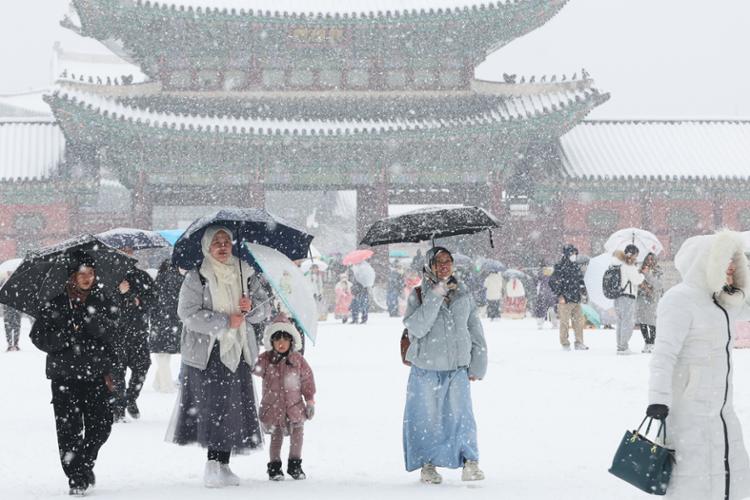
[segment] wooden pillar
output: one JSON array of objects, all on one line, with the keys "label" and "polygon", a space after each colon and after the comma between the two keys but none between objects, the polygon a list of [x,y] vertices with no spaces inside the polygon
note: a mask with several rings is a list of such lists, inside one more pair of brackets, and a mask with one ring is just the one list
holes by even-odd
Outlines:
[{"label": "wooden pillar", "polygon": [[497,259],[502,261],[506,256],[507,249],[503,249],[503,240],[502,235],[507,232],[507,224],[508,220],[507,213],[507,209],[503,199],[503,193],[505,186],[500,172],[491,172],[488,180],[487,199],[484,205],[498,220],[500,224],[500,228],[492,232],[494,246],[493,253],[493,258]]},{"label": "wooden pillar", "polygon": [[133,192],[133,215],[132,220],[134,228],[151,229],[153,221],[153,199],[147,188],[147,173],[140,170],[137,174],[137,178]]},{"label": "wooden pillar", "polygon": [[265,195],[264,172],[262,167],[256,167],[252,175],[252,179],[243,189],[241,200],[237,202],[239,204],[244,207],[265,208]]},{"label": "wooden pillar", "polygon": [[[357,187],[357,245],[361,241],[369,227],[376,221],[388,216],[389,191],[387,165],[380,168],[374,183],[370,185]],[[388,245],[372,247],[375,254],[369,261],[375,270],[378,281],[386,281],[388,276]]]},{"label": "wooden pillar", "polygon": [[725,223],[724,218],[724,205],[726,198],[725,191],[720,189],[712,191],[713,228],[713,229],[717,230],[723,227]]}]

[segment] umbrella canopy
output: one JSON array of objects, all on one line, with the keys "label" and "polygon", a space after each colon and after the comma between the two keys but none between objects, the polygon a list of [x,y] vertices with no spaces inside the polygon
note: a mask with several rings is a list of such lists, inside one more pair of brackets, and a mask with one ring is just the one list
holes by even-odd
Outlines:
[{"label": "umbrella canopy", "polygon": [[324,261],[317,258],[307,258],[302,261],[299,267],[303,273],[308,273],[313,265],[317,266],[320,271],[326,271],[329,265]]},{"label": "umbrella canopy", "polygon": [[157,230],[156,232],[166,239],[170,245],[174,245],[181,235],[184,233],[185,229],[165,229],[163,230]]},{"label": "umbrella canopy", "polygon": [[663,245],[654,234],[646,230],[635,228],[625,228],[617,231],[610,236],[604,245],[605,251],[611,254],[617,250],[623,250],[627,245],[632,244],[636,245],[639,250],[639,260],[643,260],[648,253],[653,253],[657,255],[663,251]]},{"label": "umbrella canopy", "polygon": [[481,231],[499,227],[499,222],[494,216],[485,210],[477,207],[460,207],[456,208],[434,208],[422,209],[379,220],[370,227],[361,243],[373,246],[395,243],[428,241],[433,239],[464,234],[473,234]]},{"label": "umbrella canopy", "polygon": [[4,261],[0,265],[0,278],[1,280],[6,273],[13,273],[18,267],[21,263],[23,259],[19,258],[15,258]]},{"label": "umbrella canopy", "polygon": [[454,267],[458,268],[471,269],[473,265],[473,260],[469,256],[459,253],[452,254],[453,258],[453,263]]},{"label": "umbrella canopy", "polygon": [[152,231],[140,229],[120,227],[96,234],[95,236],[101,241],[114,248],[123,249],[141,250],[145,249],[171,247],[169,241],[156,231]]},{"label": "umbrella canopy", "polygon": [[371,250],[367,249],[360,249],[347,253],[343,258],[342,263],[345,265],[352,265],[361,263],[370,258],[375,253]]},{"label": "umbrella canopy", "polygon": [[316,339],[318,321],[317,320],[317,307],[311,282],[294,263],[287,257],[274,249],[256,244],[246,243],[245,246],[266,279],[273,289],[275,295],[287,310],[290,315],[294,317],[306,336],[314,343]]},{"label": "umbrella canopy", "polygon": [[605,253],[592,258],[589,262],[584,277],[584,281],[589,299],[589,301],[597,305],[605,310],[611,309],[614,305],[613,299],[609,299],[604,296],[602,282],[604,274],[611,264],[612,257],[609,253]]},{"label": "umbrella canopy", "polygon": [[530,277],[527,274],[522,271],[515,269],[507,269],[507,270],[503,272],[503,276],[507,279],[516,278],[521,279],[525,279]]},{"label": "umbrella canopy", "polygon": [[258,244],[275,249],[285,255],[291,260],[303,259],[307,256],[313,236],[292,226],[263,209],[230,207],[217,210],[195,220],[180,237],[175,244],[172,256],[173,265],[189,270],[200,266],[203,260],[203,253],[201,247],[201,239],[207,228],[216,225],[223,226],[231,229],[238,240],[233,250],[234,254],[250,262],[252,261],[247,254],[247,247],[242,246],[243,242]]},{"label": "umbrella canopy", "polygon": [[376,274],[374,270],[370,264],[365,261],[360,263],[352,266],[352,270],[355,280],[363,286],[368,288],[373,286],[376,278]]},{"label": "umbrella canopy", "polygon": [[590,323],[596,328],[601,328],[601,319],[599,314],[591,305],[585,304],[581,304],[581,308],[586,320]]},{"label": "umbrella canopy", "polygon": [[71,273],[71,268],[75,266],[81,253],[92,259],[96,268],[97,285],[106,290],[114,290],[130,269],[135,266],[136,260],[105,244],[92,235],[83,235],[78,237],[29,253],[17,269],[0,289],[0,302],[35,317],[46,302],[62,293]]},{"label": "umbrella canopy", "polygon": [[389,251],[389,257],[394,258],[408,258],[410,257],[408,253],[406,251],[398,249],[392,249],[390,250]]},{"label": "umbrella canopy", "polygon": [[507,267],[499,261],[494,259],[484,259],[481,263],[480,267],[481,271],[486,272],[494,273],[494,272],[498,273],[502,273],[506,271]]}]

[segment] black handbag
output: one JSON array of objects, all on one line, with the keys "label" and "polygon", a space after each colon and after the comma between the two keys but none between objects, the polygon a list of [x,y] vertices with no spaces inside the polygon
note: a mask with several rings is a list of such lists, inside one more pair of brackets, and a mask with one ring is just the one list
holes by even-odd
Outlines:
[{"label": "black handbag", "polygon": [[[655,441],[650,441],[647,436],[654,418],[645,417],[636,431],[626,431],[616,452],[609,472],[647,493],[657,495],[664,495],[667,490],[675,460],[674,451],[656,443],[661,435],[663,444],[666,439],[666,422],[662,419]],[[645,434],[641,435],[640,431],[647,419],[649,419]]]}]

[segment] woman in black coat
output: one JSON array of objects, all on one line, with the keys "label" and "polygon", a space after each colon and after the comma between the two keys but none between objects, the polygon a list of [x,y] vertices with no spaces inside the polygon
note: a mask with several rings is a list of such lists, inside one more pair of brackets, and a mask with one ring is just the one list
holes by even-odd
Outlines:
[{"label": "woman in black coat", "polygon": [[109,437],[113,421],[111,403],[113,392],[112,372],[117,361],[114,345],[117,328],[116,314],[111,302],[96,290],[96,274],[93,259],[84,252],[74,258],[76,264],[70,268],[70,278],[63,292],[50,301],[40,312],[30,334],[31,340],[36,347],[47,353],[46,374],[51,381],[52,401],[55,418],[59,451],[62,467],[69,481],[71,495],[81,495],[96,482],[93,470],[99,450]]},{"label": "woman in black coat", "polygon": [[179,295],[184,276],[179,269],[171,265],[170,260],[164,260],[160,266],[155,282],[157,301],[155,309],[152,313],[151,332],[149,343],[151,353],[155,354],[157,370],[154,382],[154,389],[159,392],[175,392],[175,386],[170,367],[170,355],[179,353],[182,324],[177,314]]}]

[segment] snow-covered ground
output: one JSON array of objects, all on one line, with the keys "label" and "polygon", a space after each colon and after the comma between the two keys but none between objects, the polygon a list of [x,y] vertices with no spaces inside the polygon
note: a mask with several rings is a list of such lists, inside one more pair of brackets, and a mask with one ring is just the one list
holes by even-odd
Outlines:
[{"label": "snow-covered ground", "polygon": [[[486,380],[473,384],[473,396],[479,431],[480,463],[488,479],[478,483],[461,483],[459,471],[444,470],[444,485],[420,485],[417,473],[404,473],[401,443],[401,422],[408,369],[400,364],[397,342],[402,328],[399,320],[373,314],[368,325],[344,325],[331,321],[321,324],[317,345],[306,354],[315,372],[318,389],[316,418],[307,425],[303,455],[308,481],[272,483],[265,477],[266,452],[232,458],[232,468],[243,480],[241,487],[207,491],[201,483],[205,452],[197,447],[179,447],[163,440],[175,396],[153,392],[151,375],[139,401],[143,419],[115,426],[109,440],[102,449],[96,469],[98,484],[89,496],[99,499],[169,499],[326,498],[440,499],[629,499],[648,498],[606,472],[623,431],[638,424],[646,408],[648,355],[615,356],[614,331],[586,331],[587,352],[564,352],[558,345],[556,330],[538,331],[533,320],[483,322],[490,350],[490,366]],[[44,377],[44,357],[23,334],[20,353],[0,353],[0,392],[3,406],[0,415],[0,499],[67,498],[67,483],[58,462],[49,383]],[[736,407],[742,422],[750,424],[750,351],[735,351]],[[643,343],[635,333],[630,347],[639,351]],[[175,374],[180,362],[173,356]]]}]

